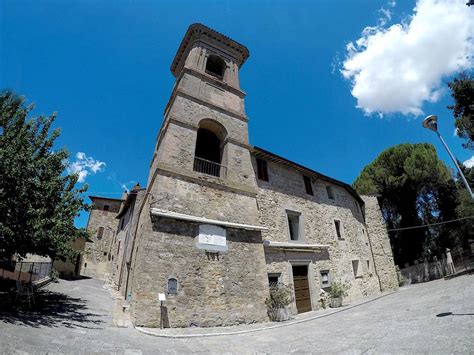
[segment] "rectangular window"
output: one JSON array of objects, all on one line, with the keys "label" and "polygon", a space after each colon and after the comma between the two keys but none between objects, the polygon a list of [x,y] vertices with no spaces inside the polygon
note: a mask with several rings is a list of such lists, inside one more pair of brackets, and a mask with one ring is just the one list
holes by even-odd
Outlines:
[{"label": "rectangular window", "polygon": [[359,260],[352,260],[352,264],[353,272],[355,278],[359,277]]},{"label": "rectangular window", "polygon": [[287,212],[289,233],[290,239],[290,240],[295,241],[301,240],[300,239],[300,228],[299,224],[300,215],[296,213]]},{"label": "rectangular window", "polygon": [[99,227],[98,230],[97,235],[97,239],[101,239],[103,236],[104,231],[104,227]]},{"label": "rectangular window", "polygon": [[107,213],[109,210],[110,206],[109,205],[105,205],[103,207],[103,211],[102,213],[103,215],[107,215]]},{"label": "rectangular window", "polygon": [[342,233],[342,228],[341,221],[339,220],[334,220],[335,227],[338,240],[344,240]]},{"label": "rectangular window", "polygon": [[257,171],[258,179],[264,181],[269,181],[268,175],[267,162],[264,160],[258,158],[256,159],[257,163]]},{"label": "rectangular window", "polygon": [[326,190],[328,198],[332,200],[336,199],[334,197],[334,191],[332,186],[326,186]]},{"label": "rectangular window", "polygon": [[269,286],[274,286],[280,283],[280,279],[281,275],[280,273],[270,273],[269,272],[268,277]]},{"label": "rectangular window", "polygon": [[313,195],[313,192],[311,180],[308,176],[303,176],[305,187],[306,193],[310,195]]},{"label": "rectangular window", "polygon": [[366,260],[367,264],[367,271],[370,272],[371,271],[370,264],[370,260]]},{"label": "rectangular window", "polygon": [[321,287],[324,288],[329,287],[331,286],[330,275],[329,270],[321,270],[320,273]]}]

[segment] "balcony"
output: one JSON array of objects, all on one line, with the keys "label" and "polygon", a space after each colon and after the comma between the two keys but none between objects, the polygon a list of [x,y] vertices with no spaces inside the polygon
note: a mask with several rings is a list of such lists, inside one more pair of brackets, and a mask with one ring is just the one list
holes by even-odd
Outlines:
[{"label": "balcony", "polygon": [[217,177],[224,178],[226,177],[227,169],[227,167],[225,166],[212,161],[207,160],[197,157],[194,158],[194,163],[193,170],[200,173]]}]

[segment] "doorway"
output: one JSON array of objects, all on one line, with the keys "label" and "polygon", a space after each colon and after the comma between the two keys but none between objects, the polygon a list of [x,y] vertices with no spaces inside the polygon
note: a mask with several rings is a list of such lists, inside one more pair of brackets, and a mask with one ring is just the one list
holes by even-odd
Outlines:
[{"label": "doorway", "polygon": [[293,276],[294,290],[295,294],[296,306],[298,314],[301,313],[307,312],[312,310],[311,305],[311,301],[309,285],[308,278],[308,265],[292,265]]}]

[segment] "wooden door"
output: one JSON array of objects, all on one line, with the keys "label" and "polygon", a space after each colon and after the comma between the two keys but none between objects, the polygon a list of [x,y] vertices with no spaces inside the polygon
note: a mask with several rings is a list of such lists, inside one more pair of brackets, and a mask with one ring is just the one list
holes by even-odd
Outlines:
[{"label": "wooden door", "polygon": [[308,278],[308,269],[307,265],[298,265],[293,267],[293,276],[296,305],[298,313],[302,313],[307,312],[312,310]]}]

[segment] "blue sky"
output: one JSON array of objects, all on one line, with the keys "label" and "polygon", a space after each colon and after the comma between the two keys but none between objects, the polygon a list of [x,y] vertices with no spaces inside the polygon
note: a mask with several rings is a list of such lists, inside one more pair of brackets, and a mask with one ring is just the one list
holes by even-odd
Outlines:
[{"label": "blue sky", "polygon": [[[58,112],[57,126],[63,130],[56,146],[66,146],[71,153],[71,161],[79,151],[97,162],[106,163],[84,178],[89,185],[89,194],[120,197],[123,184],[128,186],[137,181],[145,185],[155,140],[174,81],[169,68],[184,33],[191,23],[201,22],[247,46],[251,56],[241,69],[241,86],[247,94],[246,111],[250,119],[250,143],[351,184],[365,165],[369,163],[384,149],[399,143],[431,142],[435,145],[441,158],[452,166],[447,155],[434,134],[421,128],[422,114],[402,114],[396,111],[367,115],[367,110],[379,104],[372,101],[357,108],[358,99],[351,94],[351,77],[344,78],[340,72],[347,54],[347,44],[361,38],[361,31],[368,26],[396,24],[411,15],[416,2],[407,0],[396,4],[385,1],[88,1],[41,1],[5,0],[0,3],[0,88],[10,88],[36,104],[35,114]],[[462,141],[453,135],[454,128],[452,114],[446,107],[451,101],[445,83],[450,75],[443,75],[441,88],[431,100],[435,102],[422,101],[421,111],[438,114],[440,130],[457,157],[463,161],[471,158],[474,152],[462,149]],[[84,226],[88,217],[84,215],[77,219],[77,226]],[[380,9],[390,10],[388,18]],[[358,97],[363,101],[373,93]],[[401,60],[393,58],[394,66]]]}]

